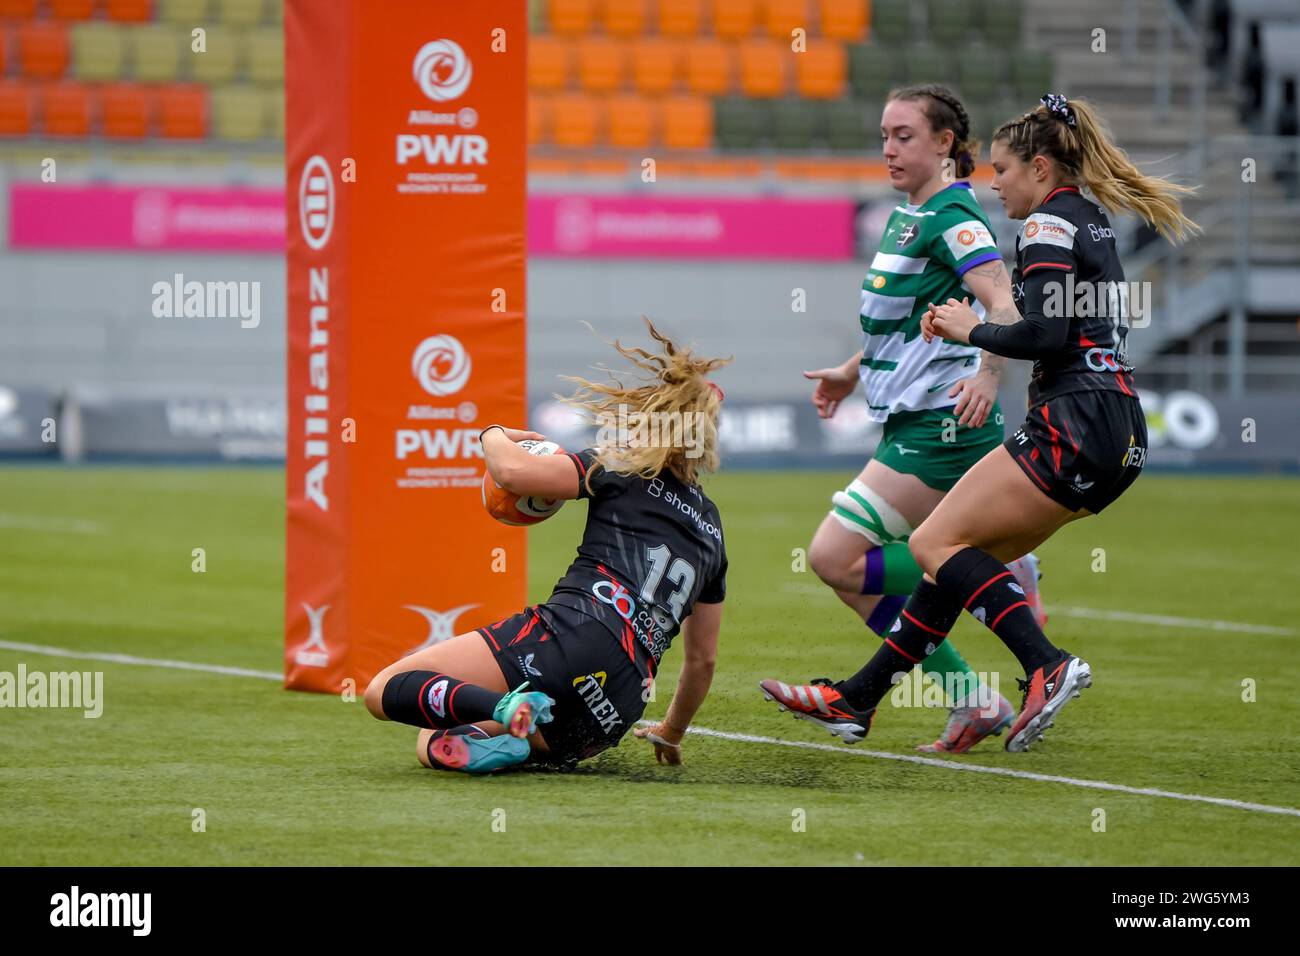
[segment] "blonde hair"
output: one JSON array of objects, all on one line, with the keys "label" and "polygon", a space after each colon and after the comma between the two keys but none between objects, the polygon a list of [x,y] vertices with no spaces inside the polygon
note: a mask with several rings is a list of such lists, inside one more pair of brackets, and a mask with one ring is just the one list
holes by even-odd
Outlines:
[{"label": "blonde hair", "polygon": [[1176,184],[1165,178],[1144,174],[1115,143],[1097,111],[1088,101],[1058,97],[1058,110],[1054,112],[1044,105],[1003,124],[995,131],[993,141],[1006,143],[1007,149],[1027,163],[1040,154],[1054,161],[1067,181],[1086,185],[1099,202],[1112,214],[1124,209],[1135,213],[1171,242],[1181,241],[1203,230],[1180,209],[1180,197],[1195,194],[1196,188]]},{"label": "blonde hair", "polygon": [[[624,385],[610,369],[601,366],[611,381],[597,383],[578,376],[560,376],[580,386],[573,396],[555,396],[581,412],[587,423],[603,427],[625,414],[657,414],[700,423],[699,454],[688,458],[684,429],[677,428],[674,443],[597,444],[597,465],[611,472],[653,479],[666,469],[686,484],[696,484],[701,474],[716,471],[719,465],[717,421],[722,399],[719,389],[708,380],[707,374],[731,362],[731,358],[698,358],[692,350],[680,348],[642,315],[650,336],[664,347],[661,354],[637,347],[627,347],[617,340],[608,343],[650,379],[638,385]],[[590,492],[593,468],[587,473],[587,487]]]},{"label": "blonde hair", "polygon": [[925,84],[892,90],[888,95],[886,103],[898,100],[912,101],[925,100],[922,108],[933,133],[940,134],[944,130],[951,130],[954,135],[948,158],[953,160],[956,179],[967,179],[973,174],[980,149],[980,141],[972,135],[971,122],[968,113],[959,97],[947,87],[937,84]]}]

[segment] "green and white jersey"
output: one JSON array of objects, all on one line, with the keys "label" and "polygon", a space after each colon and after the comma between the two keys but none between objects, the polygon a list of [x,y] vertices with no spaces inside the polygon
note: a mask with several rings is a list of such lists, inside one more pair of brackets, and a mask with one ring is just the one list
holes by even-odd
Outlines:
[{"label": "green and white jersey", "polygon": [[860,320],[864,335],[860,374],[872,420],[882,421],[899,411],[944,408],[956,403],[946,394],[953,383],[978,371],[981,351],[967,344],[937,339],[927,345],[921,334],[921,320],[930,302],[938,304],[969,295],[973,309],[983,321],[984,309],[961,279],[968,270],[983,263],[1001,258],[990,224],[967,183],[954,183],[919,206],[898,206],[892,215],[862,286]]}]

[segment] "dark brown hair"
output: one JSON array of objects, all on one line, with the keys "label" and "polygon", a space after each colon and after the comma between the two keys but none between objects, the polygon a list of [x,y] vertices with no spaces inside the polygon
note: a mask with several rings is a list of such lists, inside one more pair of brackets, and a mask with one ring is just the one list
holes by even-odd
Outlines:
[{"label": "dark brown hair", "polygon": [[907,87],[891,91],[886,102],[897,100],[925,100],[923,111],[934,133],[938,134],[945,130],[951,130],[954,135],[953,143],[949,151],[949,158],[954,160],[956,178],[967,179],[974,171],[980,147],[980,141],[972,136],[969,115],[959,98],[947,87],[936,84],[927,84]]}]

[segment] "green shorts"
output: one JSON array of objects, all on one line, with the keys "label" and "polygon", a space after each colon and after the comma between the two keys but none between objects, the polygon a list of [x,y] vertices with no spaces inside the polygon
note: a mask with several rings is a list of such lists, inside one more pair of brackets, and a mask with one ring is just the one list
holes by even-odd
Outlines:
[{"label": "green shorts", "polygon": [[1005,440],[1005,420],[999,405],[995,401],[983,427],[956,426],[956,416],[951,408],[899,412],[889,415],[874,458],[896,471],[916,476],[927,486],[945,492],[949,491],[970,467]]}]

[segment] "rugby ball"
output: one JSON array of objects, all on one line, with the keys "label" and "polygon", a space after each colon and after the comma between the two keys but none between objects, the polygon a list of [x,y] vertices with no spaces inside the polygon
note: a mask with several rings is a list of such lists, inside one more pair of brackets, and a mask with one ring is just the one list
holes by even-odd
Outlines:
[{"label": "rugby ball", "polygon": [[[505,490],[496,483],[489,472],[485,470],[482,487],[483,506],[494,519],[504,524],[514,526],[529,526],[539,523],[557,512],[564,503],[565,499],[554,499],[531,496],[521,496]],[[517,443],[531,455],[565,454],[556,442],[528,439]]]}]

